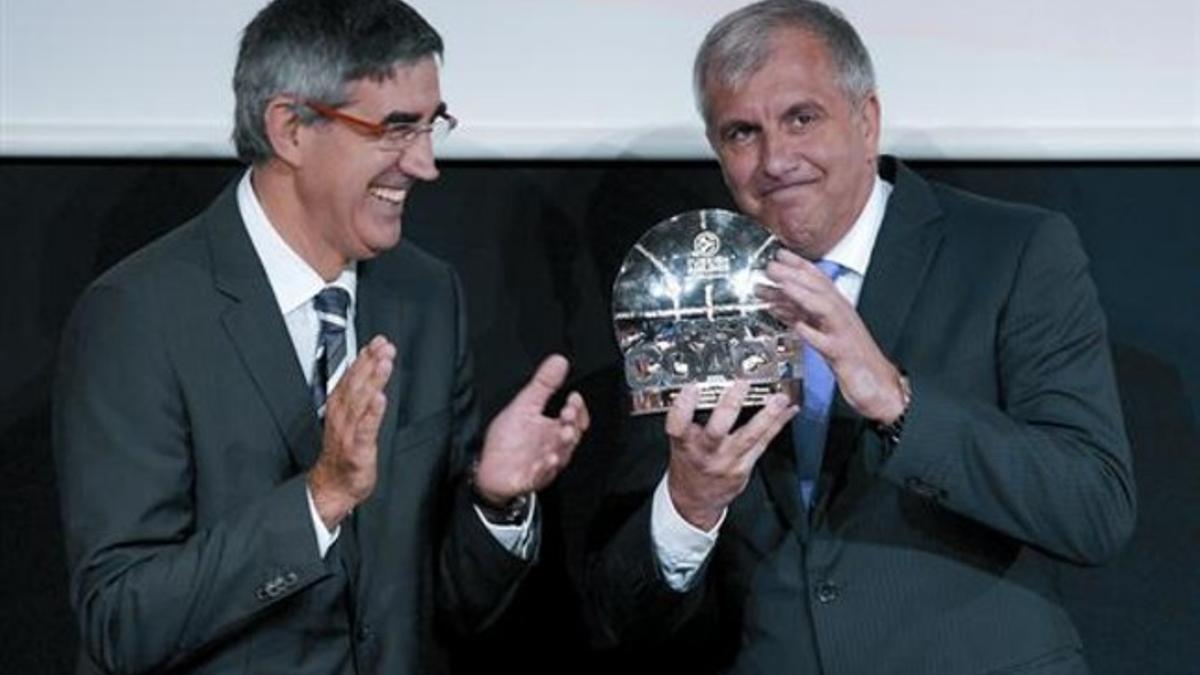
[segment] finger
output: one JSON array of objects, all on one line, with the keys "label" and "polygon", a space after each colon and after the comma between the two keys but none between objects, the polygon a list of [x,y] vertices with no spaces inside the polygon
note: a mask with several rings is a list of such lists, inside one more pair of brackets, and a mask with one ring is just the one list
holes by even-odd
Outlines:
[{"label": "finger", "polygon": [[572,392],[568,397],[568,405],[572,407],[576,412],[576,425],[582,435],[590,426],[590,413],[582,396],[576,392]]},{"label": "finger", "polygon": [[774,280],[781,278],[793,279],[807,287],[816,289],[834,287],[833,281],[814,263],[790,251],[780,250],[764,269],[768,278]]},{"label": "finger", "polygon": [[743,380],[738,380],[723,391],[704,429],[706,437],[718,443],[730,432],[740,413],[743,401],[750,388],[749,383]]},{"label": "finger", "polygon": [[378,433],[386,408],[386,395],[381,392],[375,392],[370,398],[362,415],[358,419],[354,431],[354,445],[360,449],[376,446]]},{"label": "finger", "polygon": [[767,312],[773,317],[781,323],[789,327],[798,322],[804,322],[808,317],[801,312],[793,308],[773,305],[767,308]]},{"label": "finger", "polygon": [[557,452],[562,448],[568,447],[574,444],[578,439],[578,428],[569,424],[561,424],[557,426],[557,443],[552,451]]},{"label": "finger", "polygon": [[768,262],[764,269],[765,277],[779,285],[790,282],[803,284],[808,276],[803,268],[792,265],[786,264],[777,260],[773,260]]},{"label": "finger", "polygon": [[817,270],[816,266],[809,260],[790,250],[785,248],[780,248],[775,252],[774,260],[788,266],[803,269],[810,269]]},{"label": "finger", "polygon": [[549,455],[553,457],[554,466],[560,469],[566,466],[578,446],[581,435],[578,429],[574,427],[567,426],[558,428],[557,442],[553,446]]},{"label": "finger", "polygon": [[677,439],[683,439],[692,423],[698,399],[698,392],[695,384],[686,384],[675,398],[666,415],[665,430],[669,437]]},{"label": "finger", "polygon": [[787,267],[775,262],[769,262],[766,271],[768,278],[776,282],[776,290],[784,296],[789,301],[806,306],[830,293],[835,292],[835,288],[826,276],[817,271],[814,275],[799,269]]},{"label": "finger", "polygon": [[380,368],[385,368],[390,376],[391,361],[380,361],[371,345],[367,345],[352,365],[352,370],[348,370],[339,384],[340,388],[344,382],[343,403],[348,421],[353,424],[364,412],[371,402],[374,394],[382,391],[382,385],[378,384]]},{"label": "finger", "polygon": [[561,447],[556,453],[555,474],[562,471],[570,462],[578,446],[577,442]]},{"label": "finger", "polygon": [[327,427],[344,428],[361,414],[362,403],[358,401],[362,394],[362,383],[369,378],[374,366],[370,343],[359,351],[355,359],[348,365],[327,399],[325,421]]},{"label": "finger", "polygon": [[778,284],[774,288],[762,287],[761,292],[756,288],[760,298],[777,305],[789,305],[801,311],[811,314],[820,314],[828,310],[830,294],[836,294],[836,290],[828,280],[818,272],[819,279],[813,278],[796,270],[788,270],[773,262],[768,264],[768,275]]},{"label": "finger", "polygon": [[559,421],[570,425],[582,431],[586,429],[589,424],[588,413],[582,398],[577,392],[571,392],[559,414]]},{"label": "finger", "polygon": [[367,350],[373,353],[378,354],[380,350],[387,348],[394,348],[388,339],[381,334],[376,334],[366,346]]},{"label": "finger", "polygon": [[374,356],[374,365],[368,378],[369,387],[377,391],[383,391],[394,369],[394,362],[396,351],[389,343],[385,344],[373,350]]},{"label": "finger", "polygon": [[363,423],[363,417],[370,414],[377,396],[382,395],[387,382],[394,368],[393,359],[395,355],[395,348],[380,336],[376,336],[361,353],[355,364],[357,368],[347,383],[347,389],[344,393],[338,416],[337,423],[357,434],[356,427]]},{"label": "finger", "polygon": [[817,328],[802,321],[792,324],[792,327],[796,332],[804,343],[810,346],[828,362],[832,365],[833,356],[832,351],[834,344],[834,340],[832,336],[822,332]]},{"label": "finger", "polygon": [[780,249],[768,264],[774,263],[792,271],[795,278],[806,280],[807,282],[818,286],[833,285],[832,280],[821,269],[816,263],[789,250]]},{"label": "finger", "polygon": [[787,413],[792,406],[786,395],[782,394],[775,394],[768,398],[764,405],[736,434],[738,450],[744,453],[752,452],[759,444],[764,446],[770,442],[782,427],[790,418]]},{"label": "finger", "polygon": [[781,307],[785,313],[789,311],[795,312],[794,319],[805,322],[811,326],[828,332],[832,326],[841,322],[842,313],[854,311],[831,283],[827,289],[815,289],[803,288],[790,282],[785,282],[780,286],[788,296],[789,302],[778,303],[773,307]]},{"label": "finger", "polygon": [[555,454],[560,455],[565,452],[569,453],[571,449],[577,445],[581,437],[581,433],[577,427],[568,425],[563,425],[558,428],[557,443],[553,450]]},{"label": "finger", "polygon": [[757,284],[754,287],[754,294],[760,299],[770,302],[775,302],[789,300],[787,297],[777,285]]},{"label": "finger", "polygon": [[367,390],[373,392],[383,392],[389,379],[394,369],[394,363],[391,358],[381,357],[376,359],[375,365],[368,380]]},{"label": "finger", "polygon": [[786,407],[781,414],[774,418],[774,422],[759,438],[758,442],[752,444],[750,448],[740,459],[740,471],[748,474],[770,445],[771,441],[775,439],[791,419],[795,417],[799,410],[798,406],[792,405]]},{"label": "finger", "polygon": [[772,287],[758,286],[755,291],[759,300],[767,303],[766,310],[778,319],[786,323],[790,323],[794,320],[807,316],[807,312],[800,305],[778,288]]},{"label": "finger", "polygon": [[578,418],[578,411],[576,407],[572,405],[569,400],[562,406],[557,417],[557,421],[563,424],[574,425]]},{"label": "finger", "polygon": [[512,404],[521,406],[533,408],[539,411],[544,408],[548,400],[563,384],[569,371],[569,361],[564,357],[557,354],[552,354],[541,363],[530,380],[518,393],[514,398]]},{"label": "finger", "polygon": [[382,335],[377,335],[371,341],[368,346],[371,352],[376,358],[394,360],[396,353],[396,349],[395,345]]}]

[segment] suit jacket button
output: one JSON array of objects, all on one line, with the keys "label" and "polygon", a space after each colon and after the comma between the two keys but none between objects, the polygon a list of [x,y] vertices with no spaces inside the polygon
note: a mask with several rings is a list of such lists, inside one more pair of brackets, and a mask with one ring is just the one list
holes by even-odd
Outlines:
[{"label": "suit jacket button", "polygon": [[815,591],[817,600],[824,604],[828,604],[837,600],[840,594],[840,590],[837,584],[832,581],[823,581],[817,585]]},{"label": "suit jacket button", "polygon": [[371,636],[371,624],[364,622],[358,626],[355,635],[356,640],[360,642],[366,642]]}]

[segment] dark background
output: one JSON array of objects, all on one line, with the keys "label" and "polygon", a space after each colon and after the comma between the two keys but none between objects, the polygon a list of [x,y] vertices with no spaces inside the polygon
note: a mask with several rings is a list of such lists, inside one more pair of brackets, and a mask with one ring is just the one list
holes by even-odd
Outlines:
[{"label": "dark background", "polygon": [[[1062,568],[1062,583],[1096,673],[1200,674],[1200,215],[1200,163],[1001,163],[915,162],[925,175],[989,195],[1039,204],[1069,214],[1081,231],[1107,315],[1139,488],[1139,523],[1133,539],[1118,558],[1100,569]],[[50,384],[60,328],[75,298],[88,282],[119,259],[202,209],[242,168],[226,161],[42,160],[0,159],[0,364],[0,673],[66,673],[71,669],[76,637],[66,597],[66,576],[48,428]],[[604,293],[621,255],[645,228],[682,209],[730,205],[714,163],[614,162],[444,162],[441,181],[417,189],[406,211],[404,236],[457,265],[468,292],[480,397],[489,415],[510,396],[544,354],[559,350],[571,356],[577,377],[598,373],[615,361]],[[505,621],[477,648],[459,656],[464,670],[497,669],[489,648],[515,650],[520,672],[575,671],[597,662],[584,655],[570,601],[552,564],[536,571]],[[552,563],[557,544],[550,528],[543,554]],[[553,524],[555,495],[549,494],[546,516]]]}]

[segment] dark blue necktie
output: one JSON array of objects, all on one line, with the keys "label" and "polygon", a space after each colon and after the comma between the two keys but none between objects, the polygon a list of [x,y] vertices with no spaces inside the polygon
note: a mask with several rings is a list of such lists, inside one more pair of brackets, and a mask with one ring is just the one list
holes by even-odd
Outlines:
[{"label": "dark blue necktie", "polygon": [[[802,406],[792,424],[794,446],[797,453],[797,471],[801,496],[806,507],[810,504],[815,483],[819,474],[829,422],[829,413],[835,390],[836,379],[827,362],[816,350],[805,344],[803,348],[804,390]],[[834,261],[822,260],[817,263],[818,268],[834,282],[845,269]]]},{"label": "dark blue necktie", "polygon": [[345,289],[330,285],[321,291],[313,298],[313,305],[319,321],[319,330],[316,355],[316,361],[310,387],[313,402],[319,417],[324,418],[326,400],[328,396],[330,384],[346,356],[346,342],[347,312],[350,301],[350,294]]}]

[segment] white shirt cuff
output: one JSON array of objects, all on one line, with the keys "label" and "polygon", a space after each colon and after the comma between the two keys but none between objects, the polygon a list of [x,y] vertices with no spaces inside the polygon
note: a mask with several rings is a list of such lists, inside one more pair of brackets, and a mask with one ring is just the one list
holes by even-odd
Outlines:
[{"label": "white shirt cuff", "polygon": [[688,590],[695,580],[696,574],[711,552],[716,542],[718,532],[725,519],[728,510],[723,511],[719,520],[712,530],[706,532],[690,524],[679,514],[671,501],[666,473],[653,494],[651,521],[651,532],[654,549],[661,571],[668,585],[674,590],[682,592]]},{"label": "white shirt cuff", "polygon": [[331,532],[326,528],[316,508],[310,488],[306,486],[306,495],[312,521],[317,540],[319,556],[324,559],[329,549],[337,539],[340,533],[340,525]]},{"label": "white shirt cuff", "polygon": [[524,560],[529,560],[536,547],[537,537],[537,529],[532,526],[537,505],[537,493],[531,493],[529,507],[524,521],[517,525],[494,525],[485,518],[481,509],[477,506],[473,506],[477,515],[488,530],[503,547],[514,555]]}]

